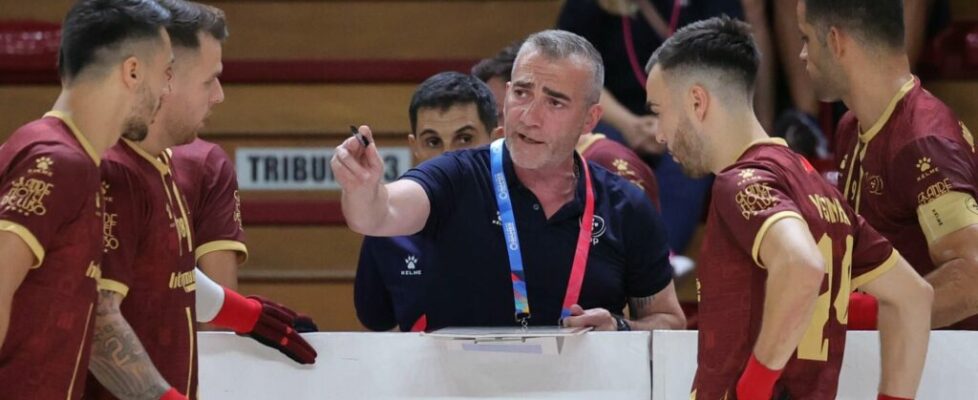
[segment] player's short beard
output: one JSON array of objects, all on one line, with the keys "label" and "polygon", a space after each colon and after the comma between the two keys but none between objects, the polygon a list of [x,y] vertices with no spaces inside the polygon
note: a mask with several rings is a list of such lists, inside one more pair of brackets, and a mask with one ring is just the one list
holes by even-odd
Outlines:
[{"label": "player's short beard", "polygon": [[685,175],[692,178],[699,178],[705,176],[711,172],[709,165],[707,165],[708,154],[704,140],[687,116],[682,116],[677,127],[677,131],[675,136],[674,145],[670,146],[674,154],[680,162],[680,165]]},{"label": "player's short beard", "polygon": [[[812,76],[813,86],[817,99],[823,102],[833,102],[841,100],[846,90],[845,73],[840,66],[829,61],[822,62],[817,60],[811,60],[815,65],[818,70],[818,77]],[[826,47],[825,51],[829,51]]]},{"label": "player's short beard", "polygon": [[145,85],[138,89],[137,96],[137,101],[132,105],[129,115],[125,122],[122,137],[134,141],[141,141],[145,139],[148,134],[149,126],[160,107],[160,100],[154,99]]}]

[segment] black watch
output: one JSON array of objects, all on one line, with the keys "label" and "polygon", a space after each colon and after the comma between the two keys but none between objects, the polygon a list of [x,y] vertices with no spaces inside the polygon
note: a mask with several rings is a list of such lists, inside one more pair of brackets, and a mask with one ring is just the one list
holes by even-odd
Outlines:
[{"label": "black watch", "polygon": [[612,315],[615,320],[616,324],[617,331],[632,331],[631,327],[623,316],[616,315]]}]

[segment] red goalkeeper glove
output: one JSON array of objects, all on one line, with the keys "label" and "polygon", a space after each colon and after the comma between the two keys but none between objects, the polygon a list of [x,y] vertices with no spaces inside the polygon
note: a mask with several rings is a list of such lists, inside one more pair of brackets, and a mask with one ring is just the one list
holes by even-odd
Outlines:
[{"label": "red goalkeeper glove", "polygon": [[313,321],[307,316],[300,316],[290,309],[286,307],[257,296],[250,296],[246,298],[235,292],[224,288],[225,297],[223,305],[218,314],[211,322],[216,325],[229,328],[239,334],[246,335],[265,345],[276,349],[290,358],[301,364],[313,364],[317,356],[316,351],[300,336],[299,332],[309,332],[318,330]]},{"label": "red goalkeeper glove", "polygon": [[188,400],[188,398],[180,393],[174,388],[170,388],[168,391],[163,394],[160,400]]},{"label": "red goalkeeper glove", "polygon": [[752,353],[744,371],[737,384],[736,391],[738,400],[770,400],[773,394],[774,386],[781,374],[783,370],[772,370],[760,363]]},{"label": "red goalkeeper glove", "polygon": [[876,299],[871,295],[854,291],[850,296],[848,312],[848,330],[877,330],[877,325],[878,305]]}]

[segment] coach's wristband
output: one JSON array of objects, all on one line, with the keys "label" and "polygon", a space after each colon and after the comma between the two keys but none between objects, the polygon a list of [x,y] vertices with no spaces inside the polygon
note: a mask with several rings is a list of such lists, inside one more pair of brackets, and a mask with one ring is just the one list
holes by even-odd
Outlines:
[{"label": "coach's wristband", "polygon": [[878,396],[877,400],[915,400],[912,398],[906,398],[890,396],[885,394],[880,393]]},{"label": "coach's wristband", "polygon": [[179,393],[177,390],[171,387],[168,391],[163,394],[160,400],[187,400],[188,398]]},{"label": "coach's wristband", "polygon": [[768,400],[772,397],[774,385],[782,373],[782,370],[776,370],[770,369],[759,362],[753,353],[752,353],[746,367],[737,384],[737,396],[738,400]]},{"label": "coach's wristband", "polygon": [[850,296],[849,304],[847,330],[877,330],[878,304],[876,298],[871,295],[858,292],[853,292]]}]

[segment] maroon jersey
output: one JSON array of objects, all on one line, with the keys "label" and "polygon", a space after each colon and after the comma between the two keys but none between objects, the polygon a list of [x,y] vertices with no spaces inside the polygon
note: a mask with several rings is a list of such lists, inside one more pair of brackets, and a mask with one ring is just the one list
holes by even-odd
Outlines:
[{"label": "maroon jersey", "polygon": [[770,139],[750,146],[735,163],[716,176],[706,234],[697,271],[700,295],[698,367],[693,386],[695,399],[734,399],[736,384],[752,352],[762,321],[767,274],[759,254],[761,242],[768,229],[776,222],[785,218],[796,218],[805,222],[828,264],[812,321],[796,351],[789,360],[778,383],[778,389],[788,393],[792,399],[834,399],[836,391],[845,342],[849,293],[858,287],[874,279],[896,264],[898,255],[887,241],[860,218],[847,206],[839,193],[819,175],[803,157],[793,153],[781,139]]},{"label": "maroon jersey", "polygon": [[172,161],[171,165],[175,172],[176,183],[187,199],[193,224],[194,241],[196,246],[195,257],[198,261],[202,255],[215,251],[226,250],[239,252],[242,263],[247,256],[247,251],[241,217],[237,180],[233,164],[225,152],[216,144],[198,139],[189,144],[172,148],[167,152]]},{"label": "maroon jersey", "polygon": [[96,279],[100,275],[102,224],[101,202],[99,198],[99,157],[67,116],[51,111],[43,118],[17,129],[0,150],[0,229],[18,235],[30,248],[37,260],[14,295],[9,328],[0,353],[0,397],[7,399],[79,399],[83,391],[88,364],[94,306],[97,296]]},{"label": "maroon jersey", "polygon": [[[978,182],[976,157],[973,137],[947,106],[921,87],[915,78],[895,96],[879,121],[867,128],[862,127],[851,112],[846,114],[840,122],[838,132],[838,147],[835,152],[840,169],[839,188],[853,208],[892,243],[895,247],[921,275],[927,275],[936,268],[929,254],[929,245],[921,226],[931,218],[940,218],[940,223],[952,227],[962,227],[978,221],[978,209],[951,217],[925,213],[925,221],[918,217],[918,209],[953,193],[963,193],[974,198]],[[952,329],[978,330],[978,317],[973,317],[953,326]]]},{"label": "maroon jersey", "polygon": [[638,156],[635,152],[623,145],[613,140],[607,139],[603,134],[592,134],[584,141],[579,143],[577,147],[578,152],[585,158],[624,178],[642,189],[655,207],[659,211],[659,191],[656,178],[652,170]]},{"label": "maroon jersey", "polygon": [[[170,385],[193,399],[197,393],[197,364],[195,303],[194,248],[187,203],[174,180],[168,157],[155,158],[131,142],[124,139],[107,152],[102,167],[103,180],[106,187],[107,236],[104,249],[102,289],[115,291],[125,296],[121,308],[122,313],[137,335],[155,366]],[[87,399],[112,399],[112,394],[91,378],[88,383],[93,387]]]}]

